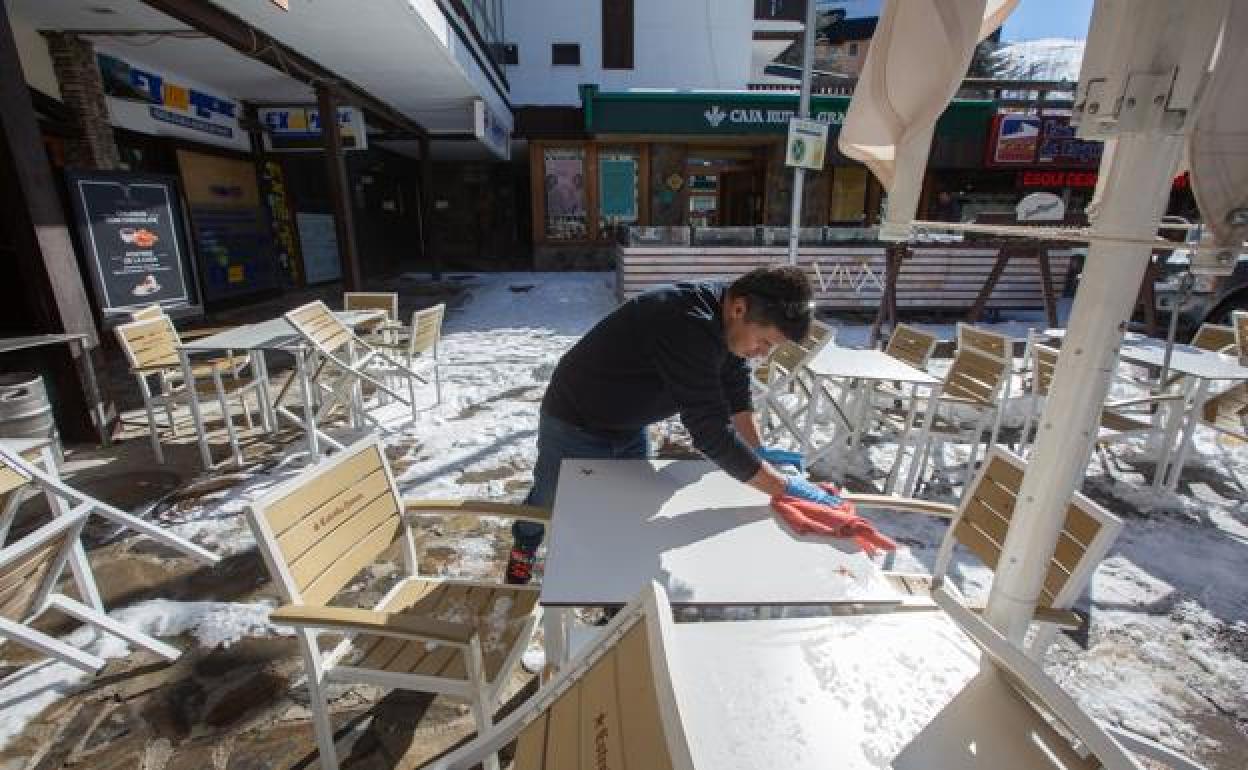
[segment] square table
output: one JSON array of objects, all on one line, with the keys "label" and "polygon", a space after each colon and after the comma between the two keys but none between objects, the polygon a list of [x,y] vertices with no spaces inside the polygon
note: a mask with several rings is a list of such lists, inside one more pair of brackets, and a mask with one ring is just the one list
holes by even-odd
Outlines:
[{"label": "square table", "polygon": [[[189,362],[186,353],[243,350],[251,352],[257,376],[263,384],[265,407],[269,414],[269,423],[276,431],[277,415],[302,426],[307,436],[310,457],[314,462],[320,455],[320,443],[324,442],[336,449],[341,449],[342,445],[319,428],[316,423],[312,382],[309,374],[311,349],[284,316],[262,322],[233,328],[182,344],[183,364],[189,379]],[[295,379],[299,384],[304,407],[302,416],[296,415],[280,404],[287,390],[283,389],[275,401],[269,392],[269,378],[265,353],[274,351],[283,352],[293,356],[295,363]],[[339,320],[353,329],[385,315],[383,311],[377,310],[334,312]],[[206,439],[200,435],[201,454],[208,457]],[[191,409],[198,410],[197,400],[192,396]]]},{"label": "square table", "polygon": [[742,605],[876,605],[884,607],[900,605],[901,597],[878,568],[852,541],[795,535],[773,513],[766,495],[728,476],[710,462],[695,460],[635,460],[565,459],[562,464],[549,537],[547,560],[539,601],[544,606],[549,660],[558,665],[567,661],[568,607],[626,605],[650,579],[663,583],[673,606]]},{"label": "square table", "polygon": [[[917,479],[919,467],[917,455],[929,437],[943,380],[879,350],[847,348],[832,344],[825,347],[808,362],[807,369],[815,378],[804,440],[804,451],[809,454],[808,463],[813,463],[831,450],[832,443],[817,450],[813,445],[813,423],[823,391],[819,379],[843,379],[857,382],[860,394],[857,399],[858,411],[851,419],[850,447],[856,447],[860,439],[861,425],[870,406],[866,394],[870,382],[898,382],[913,386],[914,392],[906,418],[905,429],[899,438],[898,463],[908,447],[914,419],[914,413],[919,400],[917,389],[927,388],[927,407],[924,422],[916,445],[916,461],[912,462],[902,494],[911,494]],[[889,475],[886,491],[891,491],[895,480],[896,463]]]},{"label": "square table", "polygon": [[[1153,489],[1164,487],[1170,491],[1175,490],[1191,447],[1194,431],[1204,405],[1210,396],[1209,386],[1214,380],[1248,381],[1248,367],[1240,363],[1237,357],[1188,345],[1175,343],[1172,348],[1169,370],[1184,376],[1184,402],[1181,410],[1174,410],[1174,416],[1166,421],[1162,448],[1153,480]],[[1119,356],[1120,360],[1143,366],[1161,368],[1165,361],[1166,341],[1127,333],[1121,342]],[[1049,329],[1044,332],[1045,336],[1059,340],[1064,338],[1066,329]],[[1182,426],[1182,433],[1176,450],[1175,441]]]},{"label": "square table", "polygon": [[[955,700],[980,671],[980,650],[943,611],[930,611],[723,623],[677,623],[671,627],[668,663],[675,698],[695,766],[725,770],[755,770],[772,767],[787,770],[876,770],[901,767],[906,748]],[[983,767],[1011,767],[1008,756],[984,763]]]}]

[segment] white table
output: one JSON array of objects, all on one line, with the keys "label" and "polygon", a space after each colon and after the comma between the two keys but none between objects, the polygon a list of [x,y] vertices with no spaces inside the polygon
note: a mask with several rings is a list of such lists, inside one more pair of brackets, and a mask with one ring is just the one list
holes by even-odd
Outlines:
[{"label": "white table", "polygon": [[[919,388],[927,388],[927,407],[924,421],[916,447],[920,450],[929,436],[942,384],[941,379],[879,350],[846,348],[831,344],[823,348],[807,365],[807,369],[815,378],[804,446],[809,462],[813,463],[832,449],[832,443],[818,450],[813,445],[813,419],[816,414],[823,391],[819,379],[838,379],[856,381],[859,387],[858,410],[851,420],[850,447],[856,447],[860,439],[861,427],[870,406],[865,395],[870,382],[899,382],[912,386],[913,390],[903,432],[899,439],[898,464],[908,446],[919,396],[917,392]],[[919,462],[912,462],[902,494],[911,494],[917,479]],[[890,471],[887,489],[891,492],[894,482],[894,473]]]},{"label": "white table", "polygon": [[660,581],[674,606],[737,605],[896,605],[902,600],[872,561],[851,541],[796,535],[775,517],[766,495],[740,483],[707,461],[635,460],[566,460],[562,464],[550,532],[545,572],[539,601],[545,608],[547,658],[558,665],[567,661],[568,607],[625,605],[650,580]]},{"label": "white table", "polygon": [[672,626],[669,664],[675,695],[695,766],[725,770],[758,770],[765,767],[789,770],[875,770],[903,766],[894,762],[906,746],[959,694],[979,671],[980,650],[942,611],[724,623],[683,623]]},{"label": "white table", "polygon": [[[1183,408],[1175,411],[1175,417],[1166,421],[1163,444],[1153,481],[1153,489],[1164,487],[1172,492],[1176,489],[1192,443],[1192,437],[1204,405],[1210,396],[1209,387],[1213,381],[1248,381],[1248,367],[1240,363],[1237,357],[1177,343],[1172,348],[1169,370],[1184,377]],[[1164,365],[1166,344],[1163,340],[1128,334],[1121,343],[1119,359],[1136,365],[1160,368]],[[1065,336],[1065,329],[1051,329],[1044,332],[1046,336],[1060,340]],[[1176,450],[1174,441],[1182,426],[1182,433]]]},{"label": "white table", "polygon": [[[251,353],[257,376],[263,384],[265,407],[269,414],[269,424],[276,429],[277,415],[302,426],[307,436],[310,460],[315,461],[320,455],[320,443],[324,442],[336,449],[341,449],[342,445],[318,427],[316,421],[315,398],[310,372],[311,349],[284,316],[267,321],[240,326],[182,344],[183,364],[190,382],[188,353],[232,350],[247,351]],[[303,404],[302,415],[296,415],[281,404],[287,389],[283,389],[275,400],[269,391],[269,378],[265,354],[274,351],[290,354],[295,360],[294,378],[299,384]],[[346,325],[353,328],[383,316],[385,312],[378,310],[335,312],[335,316]],[[199,437],[201,454],[207,455],[208,450],[205,436]],[[198,410],[197,399],[193,395],[190,408]]]}]

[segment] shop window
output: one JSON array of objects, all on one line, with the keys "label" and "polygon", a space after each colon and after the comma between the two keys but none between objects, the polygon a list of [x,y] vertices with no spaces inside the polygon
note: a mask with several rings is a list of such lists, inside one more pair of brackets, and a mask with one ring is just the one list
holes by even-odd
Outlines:
[{"label": "shop window", "polygon": [[580,46],[576,43],[553,43],[551,47],[552,61],[552,65],[561,66],[579,66],[581,62],[580,59]]},{"label": "shop window", "polygon": [[610,238],[619,228],[638,224],[639,213],[639,154],[634,148],[617,149],[604,147],[600,149],[598,157],[599,238]]},{"label": "shop window", "polygon": [[634,65],[634,0],[602,0],[601,16],[602,26],[602,68],[607,69],[632,69]]},{"label": "shop window", "polygon": [[584,240],[588,235],[584,170],[584,150],[579,148],[551,148],[543,151],[545,219],[545,238],[553,240]]},{"label": "shop window", "polygon": [[867,180],[867,171],[864,167],[852,166],[841,166],[834,169],[829,198],[829,223],[836,224],[860,223],[864,220]]}]

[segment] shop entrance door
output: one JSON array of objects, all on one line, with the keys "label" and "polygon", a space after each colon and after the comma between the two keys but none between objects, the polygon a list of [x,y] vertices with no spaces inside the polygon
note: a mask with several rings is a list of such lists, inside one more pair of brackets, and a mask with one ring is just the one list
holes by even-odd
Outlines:
[{"label": "shop entrance door", "polygon": [[757,183],[757,175],[752,170],[724,171],[720,176],[720,225],[725,226],[752,226],[761,222],[761,195]]}]

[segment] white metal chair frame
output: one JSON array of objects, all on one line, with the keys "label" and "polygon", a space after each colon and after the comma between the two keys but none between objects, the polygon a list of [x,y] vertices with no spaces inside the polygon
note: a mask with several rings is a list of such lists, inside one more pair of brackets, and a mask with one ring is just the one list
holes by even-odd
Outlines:
[{"label": "white metal chair frame", "polygon": [[[254,422],[246,401],[247,394],[253,394],[265,431],[270,430],[267,385],[256,375],[248,381],[240,379],[240,369],[234,367],[232,359],[211,360],[200,364],[193,361],[182,345],[180,337],[169,316],[161,315],[149,319],[134,321],[116,326],[115,332],[138,384],[149,424],[149,440],[158,462],[165,463],[156,411],[162,408],[166,415],[168,428],[176,437],[178,429],[173,410],[178,404],[187,403],[195,429],[201,438],[208,433],[200,409],[200,396],[214,396],[219,407],[235,462],[241,467],[244,462],[238,435],[230,409],[229,398],[236,395],[248,430],[254,428]],[[207,471],[215,467],[205,442],[200,441],[201,459]],[[230,375],[229,383],[223,378],[226,374]],[[153,378],[157,386],[154,392],[152,386]]]},{"label": "white metal chair frame", "polygon": [[[902,573],[887,573],[892,580],[915,595],[903,603],[903,609],[931,607],[926,592],[945,583],[956,545],[963,544],[994,571],[1013,517],[1015,499],[1027,464],[1019,456],[999,446],[994,446],[987,455],[972,484],[968,485],[957,507],[932,501],[883,495],[845,494],[845,498],[861,508],[876,508],[935,516],[949,520],[949,527],[939,547],[931,575],[909,575]],[[1081,595],[1096,568],[1120,533],[1122,520],[1077,491],[1068,506],[1066,525],[1052,558],[1045,594],[1041,597],[1034,620],[1041,625],[1028,644],[1028,654],[1038,660],[1043,658],[1058,628],[1078,624],[1068,610]]]},{"label": "white metal chair frame", "polygon": [[[814,320],[807,336],[801,343],[787,342],[774,349],[763,365],[750,373],[752,387],[759,402],[757,412],[762,428],[774,437],[770,427],[772,415],[799,443],[806,441],[812,428],[811,422],[819,417],[809,413],[812,388],[818,385],[806,371],[806,366],[820,351],[834,340],[833,330],[822,322]],[[790,409],[781,398],[787,394],[798,394],[802,400],[794,407]],[[803,416],[807,424],[803,427],[798,425]]]},{"label": "white metal chair frame", "polygon": [[[370,345],[334,316],[326,305],[318,300],[288,311],[284,316],[311,347],[319,359],[310,381],[316,391],[313,395],[319,406],[305,404],[305,409],[316,409],[316,422],[321,422],[340,404],[346,408],[350,420],[356,428],[385,429],[365,408],[362,385],[367,384],[389,397],[407,405],[414,415],[416,411],[415,383],[428,384],[424,378],[383,350]],[[397,375],[407,382],[407,397],[390,387],[382,380]],[[326,369],[333,370],[327,379]]]},{"label": "white metal chair frame", "polygon": [[[336,770],[337,758],[324,687],[331,681],[365,682],[378,686],[439,693],[469,700],[480,733],[489,729],[503,691],[540,618],[536,586],[501,586],[491,583],[420,576],[412,518],[417,516],[474,515],[500,516],[549,522],[549,511],[529,506],[479,501],[402,499],[376,435],[350,446],[249,506],[247,516],[273,580],[288,603],[270,614],[274,622],[295,627],[305,661],[314,724],[322,767]],[[500,590],[516,596],[528,594],[533,603],[525,616],[509,615],[508,628],[518,629],[509,648],[500,659],[479,634],[475,614],[465,611],[470,619],[441,619],[400,606],[409,588],[425,588],[431,592],[441,587]],[[371,609],[328,606],[358,572],[395,541],[399,542],[405,576]],[[423,642],[418,651],[440,655],[443,647],[450,654],[431,674],[369,666],[374,649],[360,660],[349,659],[357,636]],[[317,640],[322,631],[345,637],[331,650],[323,653]],[[368,474],[345,488],[334,486],[339,474],[357,475]],[[464,676],[441,675],[457,661],[464,667]],[[491,680],[487,664],[491,659],[498,665]],[[487,760],[487,768],[497,768],[497,760]]]},{"label": "white metal chair frame", "polygon": [[[672,613],[665,591],[652,581],[639,596],[619,611],[577,658],[563,667],[528,700],[505,718],[470,742],[424,766],[423,770],[468,770],[495,754],[518,737],[516,768],[537,769],[523,763],[527,745],[523,735],[528,727],[552,709],[569,690],[588,679],[598,663],[619,644],[622,639],[640,623],[644,623],[651,670],[651,680],[648,684],[653,688],[662,734],[651,737],[663,740],[668,762],[656,760],[649,766],[658,767],[670,766],[674,770],[694,770],[688,739],[681,721],[668,663],[668,653],[673,624]],[[621,745],[620,752],[643,755],[654,746]],[[574,760],[568,767],[582,767]],[[627,762],[628,767],[647,767]],[[624,714],[624,704],[620,704],[620,712]]]}]

